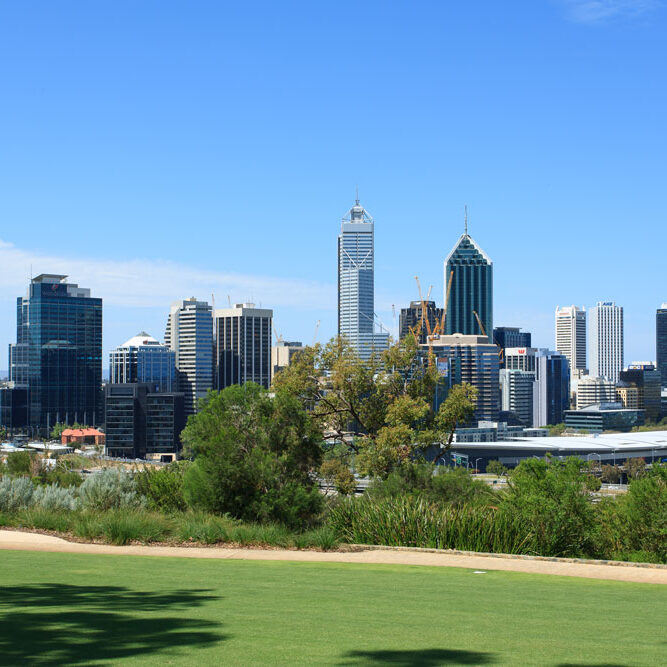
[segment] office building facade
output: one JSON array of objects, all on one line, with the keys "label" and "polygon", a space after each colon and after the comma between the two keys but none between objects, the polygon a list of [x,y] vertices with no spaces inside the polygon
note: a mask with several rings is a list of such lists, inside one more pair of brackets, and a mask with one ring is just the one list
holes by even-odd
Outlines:
[{"label": "office building facade", "polygon": [[605,378],[614,382],[618,381],[620,372],[624,367],[624,331],[623,308],[612,302],[599,302],[589,312],[590,376]]},{"label": "office building facade", "polygon": [[474,421],[498,421],[499,409],[499,366],[498,349],[496,345],[489,343],[488,337],[484,336],[455,334],[434,337],[429,344],[420,346],[424,353],[432,353],[440,375],[452,385],[464,382],[472,384],[478,392]]},{"label": "office building facade", "polygon": [[26,388],[28,398],[28,422],[31,427],[48,432],[57,422],[70,423],[77,422],[95,426],[103,421],[102,372],[102,299],[90,297],[90,290],[68,282],[65,275],[43,274],[31,279],[27,296],[17,298],[17,343],[9,347],[10,379],[16,387]]},{"label": "office building facade", "polygon": [[[459,333],[466,335],[487,336],[487,342],[492,342],[493,330],[493,264],[490,258],[468,234],[466,230],[447,257],[444,264],[444,297],[447,307],[445,333],[449,335]],[[483,325],[484,331],[480,328],[475,312]],[[446,299],[449,286],[449,300]]]},{"label": "office building facade", "polygon": [[171,307],[165,332],[165,345],[175,353],[176,378],[178,392],[184,393],[185,415],[195,414],[198,403],[214,385],[213,378],[214,369],[213,358],[213,323],[211,306],[206,302],[192,298],[174,302]]},{"label": "office building facade", "polygon": [[580,410],[590,405],[604,403],[611,403],[616,402],[616,382],[601,377],[585,376],[577,382],[576,389],[576,409]]},{"label": "office building facade", "polygon": [[506,413],[512,413],[521,425],[528,427],[533,427],[533,408],[535,377],[534,372],[530,372],[518,370],[500,369],[499,374],[501,401],[500,410]]},{"label": "office building facade", "polygon": [[661,384],[663,388],[667,388],[667,303],[663,303],[660,308],[656,310],[656,353],[657,369],[661,375]]},{"label": "office building facade", "polygon": [[346,339],[362,359],[369,359],[373,353],[380,353],[388,347],[388,334],[376,332],[374,302],[374,220],[356,199],[355,204],[343,219],[341,225],[341,231],[338,237],[338,335]]},{"label": "office building facade", "polygon": [[658,422],[661,418],[661,376],[655,365],[649,362],[635,362],[619,373],[619,382],[617,386],[617,396],[626,408],[644,410],[644,415],[647,422]]},{"label": "office building facade", "polygon": [[409,307],[401,309],[399,319],[399,339],[402,339],[414,332],[420,344],[427,342],[428,331],[435,332],[437,324],[441,324],[443,313],[443,308],[437,308],[434,301],[412,301]]},{"label": "office building facade", "polygon": [[175,352],[145,332],[141,332],[110,352],[110,364],[109,381],[114,384],[127,383],[148,383],[155,386],[158,391],[170,392],[176,390],[176,379]]},{"label": "office building facade", "polygon": [[181,447],[180,435],[185,425],[186,418],[183,394],[178,392],[154,392],[154,385],[146,383],[125,383],[121,384],[108,384],[105,389],[106,419],[106,451],[109,456],[121,458],[136,459],[178,457]]},{"label": "office building facade", "polygon": [[506,348],[530,348],[532,344],[532,336],[530,332],[523,332],[517,327],[496,327],[493,331],[493,341],[500,349],[500,369],[505,368],[504,352]]},{"label": "office building facade", "polygon": [[564,418],[565,427],[586,431],[590,433],[600,433],[610,430],[622,432],[629,432],[634,426],[640,426],[644,424],[644,410],[630,409],[624,408],[621,402],[603,402],[590,405],[582,409],[574,410],[566,410]]},{"label": "office building facade", "polygon": [[557,308],[555,312],[555,337],[556,351],[565,356],[569,363],[571,373],[573,377],[585,374],[587,367],[586,334],[586,309],[573,306]]},{"label": "office building facade", "polygon": [[305,349],[302,343],[298,341],[285,341],[281,339],[277,341],[275,345],[271,347],[271,383],[277,373],[289,366],[293,358]]},{"label": "office building facade", "polygon": [[269,388],[271,381],[271,343],[273,310],[256,308],[254,303],[242,303],[226,309],[217,309],[215,313],[215,327],[216,388],[221,389],[235,384],[242,385],[247,382],[253,382]]}]

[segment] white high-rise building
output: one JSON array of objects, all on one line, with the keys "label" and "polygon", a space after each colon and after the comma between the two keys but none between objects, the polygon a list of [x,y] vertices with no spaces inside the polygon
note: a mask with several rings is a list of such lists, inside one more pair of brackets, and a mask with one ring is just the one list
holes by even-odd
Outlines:
[{"label": "white high-rise building", "polygon": [[570,366],[571,376],[575,377],[586,373],[587,366],[586,359],[586,309],[573,306],[557,308],[555,314],[555,344],[556,350],[567,358]]},{"label": "white high-rise building", "polygon": [[177,371],[177,390],[184,393],[184,407],[186,415],[196,413],[198,400],[205,397],[208,391],[213,388],[213,323],[211,306],[206,302],[192,298],[172,303],[165,332],[165,344],[175,352],[175,363]]},{"label": "white high-rise building", "polygon": [[338,335],[346,338],[362,359],[367,359],[375,352],[381,352],[388,347],[388,334],[375,332],[374,289],[374,220],[357,201],[342,221],[340,234],[338,238]]},{"label": "white high-rise building", "polygon": [[590,374],[595,377],[602,377],[614,382],[618,381],[620,372],[624,367],[624,337],[623,308],[612,302],[599,302],[590,311],[589,321],[590,325]]},{"label": "white high-rise building", "polygon": [[254,382],[268,389],[271,381],[271,336],[273,311],[269,309],[256,308],[254,303],[239,303],[230,308],[215,310],[216,342],[216,361],[217,367],[216,386],[219,390],[235,384],[242,385],[248,382]]},{"label": "white high-rise building", "polygon": [[590,405],[604,403],[616,402],[616,386],[614,381],[600,377],[589,376],[585,376],[576,383],[576,409],[580,410]]}]

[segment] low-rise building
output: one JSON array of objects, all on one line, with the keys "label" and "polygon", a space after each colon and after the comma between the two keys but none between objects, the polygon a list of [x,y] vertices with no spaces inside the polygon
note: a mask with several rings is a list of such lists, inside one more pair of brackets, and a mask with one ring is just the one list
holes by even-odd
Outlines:
[{"label": "low-rise building", "polygon": [[580,410],[571,410],[565,411],[565,427],[596,433],[601,433],[605,431],[629,432],[633,427],[644,425],[644,411],[640,409],[626,409],[621,402],[612,402],[610,403],[601,403],[590,405]]},{"label": "low-rise building", "polygon": [[61,435],[61,444],[66,445],[74,444],[75,445],[104,445],[105,441],[105,434],[97,428],[83,428],[77,429],[67,428],[69,429],[64,429]]}]

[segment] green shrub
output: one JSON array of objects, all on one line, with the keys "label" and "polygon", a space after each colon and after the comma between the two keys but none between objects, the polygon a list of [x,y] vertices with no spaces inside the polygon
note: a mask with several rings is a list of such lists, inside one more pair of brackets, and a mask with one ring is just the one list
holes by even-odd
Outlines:
[{"label": "green shrub", "polygon": [[206,544],[224,543],[229,541],[229,530],[233,526],[233,522],[223,518],[199,512],[180,515],[178,518],[178,529],[177,534],[180,540],[186,542],[190,541],[199,542]]},{"label": "green shrub", "polygon": [[186,461],[178,461],[161,468],[153,467],[148,467],[135,475],[135,482],[138,493],[146,497],[150,508],[165,511],[184,511],[187,507],[183,493],[183,479],[190,462]]},{"label": "green shrub", "polygon": [[57,485],[52,485],[37,487],[34,492],[33,499],[33,504],[42,509],[55,511],[74,510],[78,507],[78,499],[72,489],[66,488],[61,488]]},{"label": "green shrub", "polygon": [[27,451],[21,451],[17,452],[12,452],[7,455],[7,470],[10,475],[30,475],[32,470],[32,461],[34,454]]},{"label": "green shrub", "polygon": [[75,515],[72,528],[75,535],[82,538],[92,540],[96,539],[102,536],[103,530],[101,523],[102,516],[98,513],[94,512],[80,512]]},{"label": "green shrub", "polygon": [[83,509],[104,510],[126,508],[139,508],[145,504],[144,499],[137,493],[135,484],[131,475],[118,468],[108,468],[100,472],[87,477],[79,488],[79,496]]},{"label": "green shrub", "polygon": [[22,526],[39,529],[66,533],[70,531],[74,522],[74,518],[71,512],[41,507],[34,507],[30,509],[22,511],[18,516],[18,520]]},{"label": "green shrub", "polygon": [[105,513],[100,520],[101,532],[106,541],[116,545],[124,545],[135,540],[146,543],[163,540],[170,532],[169,522],[166,517],[143,511],[121,510],[116,509]]}]

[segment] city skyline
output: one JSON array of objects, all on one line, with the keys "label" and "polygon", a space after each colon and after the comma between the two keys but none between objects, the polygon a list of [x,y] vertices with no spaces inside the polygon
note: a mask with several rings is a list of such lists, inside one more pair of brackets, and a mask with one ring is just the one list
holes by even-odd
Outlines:
[{"label": "city skyline", "polygon": [[[533,331],[536,346],[552,347],[552,312],[557,304],[614,301],[624,306],[626,361],[655,357],[655,310],[667,297],[652,273],[660,263],[664,224],[663,181],[667,137],[662,130],[667,91],[657,84],[666,55],[664,2],[630,13],[626,3],[605,3],[605,12],[592,12],[589,3],[557,1],[518,7],[486,2],[384,6],[376,3],[310,7],[287,22],[277,6],[223,8],[204,2],[194,11],[149,3],[56,7],[43,3],[38,13],[16,3],[1,10],[0,55],[14,66],[2,74],[7,103],[0,111],[3,160],[0,169],[0,313],[0,346],[13,339],[12,302],[24,291],[30,271],[69,274],[105,299],[104,355],[141,329],[158,335],[171,301],[184,298],[255,303],[274,309],[276,328],[287,338],[312,342],[318,319],[320,342],[336,333],[336,264],[330,260],[337,219],[353,197],[355,184],[376,220],[375,296],[377,317],[393,332],[392,303],[398,312],[417,298],[414,274],[441,299],[443,259],[463,230],[463,206],[468,203],[470,232],[494,261],[494,324]],[[364,49],[338,48],[352,14],[367,43]],[[358,89],[363,103],[348,114],[342,101]],[[649,239],[638,261],[638,229]],[[632,272],[608,270],[634,263]]]}]

